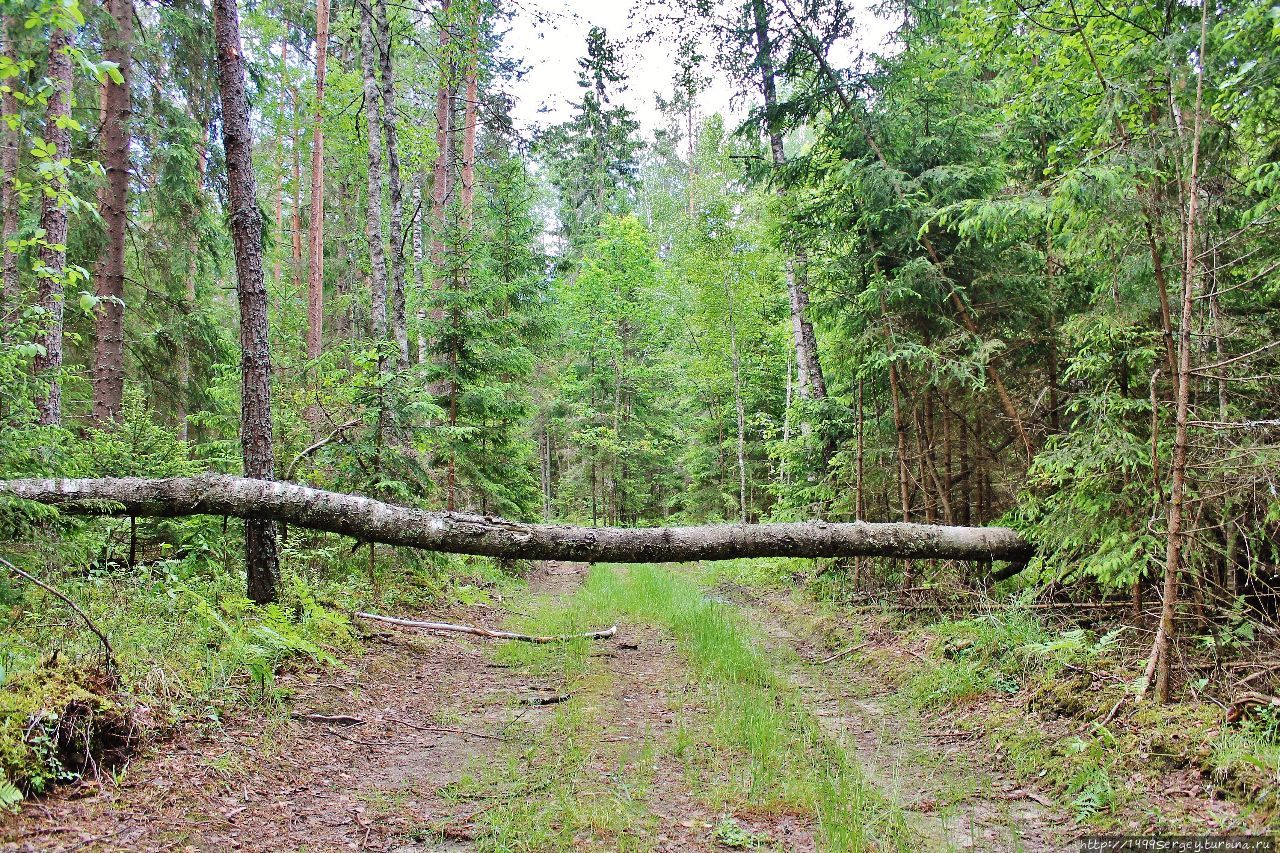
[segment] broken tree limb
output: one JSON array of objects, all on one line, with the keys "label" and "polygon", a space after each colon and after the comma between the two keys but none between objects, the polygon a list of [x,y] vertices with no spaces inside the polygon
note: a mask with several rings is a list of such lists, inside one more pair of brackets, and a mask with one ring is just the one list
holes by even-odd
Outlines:
[{"label": "broken tree limb", "polygon": [[92,633],[96,636],[103,646],[105,662],[109,671],[116,672],[117,664],[113,648],[107,636],[86,613],[72,600],[66,595],[51,585],[18,567],[4,558],[0,558],[0,563],[12,572],[43,589],[60,600],[80,616]]},{"label": "broken tree limb", "polygon": [[617,625],[597,631],[578,634],[557,636],[536,636],[504,631],[496,631],[474,626],[411,620],[361,612],[354,612],[355,617],[377,622],[430,631],[461,633],[493,639],[503,639],[543,644],[569,641],[575,639],[604,639],[614,636],[617,632]]},{"label": "broken tree limb", "polygon": [[883,557],[1025,562],[1033,555],[1033,545],[1013,529],[894,523],[833,523],[817,521],[787,523],[641,528],[600,528],[517,522],[484,516],[430,512],[288,483],[220,475],[189,478],[145,479],[35,479],[0,481],[0,494],[48,504],[68,513],[170,517],[205,514],[274,520],[308,528],[351,536],[361,540],[446,552],[508,558],[598,562],[678,562],[756,557]]}]

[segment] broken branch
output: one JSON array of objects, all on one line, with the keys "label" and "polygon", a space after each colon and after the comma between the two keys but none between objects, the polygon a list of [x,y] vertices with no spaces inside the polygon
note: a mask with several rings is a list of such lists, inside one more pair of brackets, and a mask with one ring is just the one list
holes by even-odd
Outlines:
[{"label": "broken branch", "polygon": [[108,669],[113,671],[117,668],[113,649],[107,636],[79,606],[67,596],[53,586],[26,572],[4,558],[0,558],[0,562],[14,573],[50,593],[62,601],[81,617],[91,632],[95,634],[102,644]]},{"label": "broken branch", "polygon": [[617,625],[597,631],[578,634],[551,636],[536,636],[504,631],[497,631],[475,626],[411,620],[356,611],[355,617],[377,622],[423,630],[460,633],[494,639],[502,639],[542,644],[570,641],[576,639],[604,639],[614,636],[617,632]]}]

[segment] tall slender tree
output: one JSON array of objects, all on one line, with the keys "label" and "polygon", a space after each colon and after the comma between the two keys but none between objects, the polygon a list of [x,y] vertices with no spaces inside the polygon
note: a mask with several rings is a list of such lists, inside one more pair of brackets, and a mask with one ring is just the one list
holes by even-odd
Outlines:
[{"label": "tall slender tree", "polygon": [[364,108],[366,116],[368,169],[365,235],[369,250],[372,325],[372,334],[379,351],[379,368],[385,367],[385,356],[383,349],[387,336],[387,272],[382,222],[383,168],[381,129],[383,124],[381,116],[382,97],[376,74],[376,60],[377,46],[374,40],[372,14],[368,0],[359,3],[361,65],[363,81]]},{"label": "tall slender tree", "polygon": [[403,196],[401,163],[398,137],[392,33],[385,0],[372,0],[380,59],[383,138],[387,154],[387,182],[389,201],[390,286],[389,291],[391,333],[396,344],[398,368],[402,370],[409,366],[409,347],[406,308],[405,279],[405,242],[406,234],[403,223]]},{"label": "tall slender tree", "polygon": [[[426,329],[428,313],[432,322],[438,324],[443,318],[439,296],[447,286],[445,270],[445,246],[446,212],[452,190],[453,93],[452,68],[448,56],[451,39],[449,16],[451,0],[441,0],[438,22],[439,29],[438,82],[436,93],[435,118],[436,154],[432,169],[431,213],[430,223],[432,234],[430,257],[434,272],[433,285],[434,299],[429,301],[423,293],[423,306],[432,300],[436,305],[429,311],[420,312],[420,329]],[[426,335],[420,338],[419,357],[420,364],[426,362],[432,344]],[[439,396],[447,391],[444,383],[433,383],[432,391]]]},{"label": "tall slender tree", "polygon": [[70,103],[72,95],[72,66],[70,52],[73,23],[56,16],[52,23],[48,49],[47,75],[52,85],[46,108],[43,159],[48,168],[47,179],[49,183],[42,195],[40,226],[44,233],[40,243],[38,277],[38,303],[42,310],[41,329],[37,340],[43,351],[34,359],[34,369],[48,379],[47,392],[37,399],[38,422],[43,425],[58,425],[62,419],[61,379],[58,375],[63,363],[64,282],[69,222],[68,214],[70,135]]},{"label": "tall slender tree", "polygon": [[[19,157],[19,149],[21,142],[17,97],[12,85],[6,88],[0,101],[0,173],[0,218],[0,242],[0,324],[4,329],[0,336],[7,336],[11,314],[16,310],[19,294],[18,260],[17,252],[8,245],[17,237],[20,211],[17,188]],[[6,12],[0,22],[3,30],[0,34],[4,39],[4,53],[7,61],[13,66],[17,64],[16,35],[18,24],[15,14]]]},{"label": "tall slender tree", "polygon": [[[826,384],[817,349],[816,335],[809,317],[809,296],[805,273],[805,258],[803,252],[793,256],[785,266],[800,397],[816,399],[826,398]],[[761,88],[764,106],[763,119],[773,165],[776,170],[787,164],[783,137],[778,125],[778,103],[773,41],[770,29],[767,0],[752,0],[752,18],[756,48],[756,61],[761,77]]]},{"label": "tall slender tree", "polygon": [[329,31],[330,6],[328,0],[316,0],[317,30],[315,49],[315,107],[312,132],[310,217],[308,238],[309,254],[307,336],[307,356],[311,359],[319,358],[323,350],[324,300],[324,131],[323,125],[325,85]]},{"label": "tall slender tree", "polygon": [[[271,361],[266,290],[263,269],[263,225],[257,203],[256,182],[251,156],[253,142],[246,89],[245,66],[236,0],[214,0],[213,5],[218,78],[222,111],[223,144],[228,178],[228,217],[235,256],[240,322],[242,397],[240,434],[245,476],[269,480],[274,478],[274,461],[271,404]],[[279,562],[275,522],[259,519],[245,520],[247,589],[249,599],[259,603],[274,601],[278,595]]]},{"label": "tall slender tree", "polygon": [[108,77],[103,84],[103,125],[101,133],[102,160],[107,179],[100,194],[100,210],[106,226],[106,242],[99,264],[96,285],[97,307],[93,399],[93,417],[98,426],[105,426],[120,416],[124,379],[124,290],[128,192],[130,176],[130,153],[132,102],[130,69],[134,10],[132,0],[107,0],[107,9],[112,19],[111,30],[104,34],[105,58],[117,64],[119,77]]}]

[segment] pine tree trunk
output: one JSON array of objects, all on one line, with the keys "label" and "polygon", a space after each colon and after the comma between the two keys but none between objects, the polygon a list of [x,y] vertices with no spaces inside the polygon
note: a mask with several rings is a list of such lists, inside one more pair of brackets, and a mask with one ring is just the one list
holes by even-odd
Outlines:
[{"label": "pine tree trunk", "polygon": [[474,217],[476,145],[478,117],[478,53],[473,53],[469,60],[465,81],[465,94],[461,172],[461,222],[464,239],[470,238]]},{"label": "pine tree trunk", "polygon": [[123,79],[119,84],[108,78],[104,84],[104,119],[101,134],[102,163],[108,179],[100,194],[100,211],[106,227],[106,245],[99,265],[96,294],[100,301],[97,309],[94,368],[93,419],[100,428],[119,418],[124,384],[124,300],[125,250],[130,159],[130,124],[132,108],[130,77],[133,7],[133,0],[107,0],[107,9],[114,21],[114,31],[104,34],[105,59],[116,63]]},{"label": "pine tree trunk", "polygon": [[[263,481],[274,477],[271,407],[271,358],[268,331],[267,298],[262,265],[262,223],[256,200],[256,180],[251,159],[253,141],[245,83],[245,67],[236,0],[213,0],[218,79],[222,109],[223,141],[228,177],[228,215],[237,271],[242,369],[242,404],[241,439],[245,474]],[[247,587],[249,599],[259,603],[275,601],[278,593],[279,566],[275,524],[271,520],[255,517],[245,519]]]},{"label": "pine tree trunk", "polygon": [[[49,378],[48,393],[37,398],[38,422],[42,425],[59,425],[62,419],[61,388],[57,372],[61,369],[63,358],[64,273],[68,232],[68,212],[64,194],[70,191],[64,176],[53,178],[53,191],[42,194],[40,227],[45,231],[38,257],[47,271],[38,278],[37,300],[44,313],[37,341],[45,350],[33,360],[35,373]],[[53,146],[53,160],[70,157],[70,130],[65,124],[69,116],[69,105],[72,83],[72,64],[68,51],[71,45],[71,31],[53,27],[49,41],[47,76],[53,85],[46,107],[45,141]]]},{"label": "pine tree trunk", "polygon": [[401,371],[409,367],[409,349],[405,289],[405,230],[403,224],[403,190],[396,118],[395,84],[391,34],[385,0],[375,0],[374,6],[381,64],[381,82],[383,137],[387,153],[391,270],[390,293],[391,331],[397,347],[397,366]]},{"label": "pine tree trunk", "polygon": [[317,0],[317,35],[315,45],[315,107],[312,132],[310,216],[308,238],[309,248],[307,354],[309,359],[319,358],[323,351],[324,301],[324,149],[323,116],[330,9],[328,0]]},{"label": "pine tree trunk", "polygon": [[[286,171],[283,165],[284,155],[282,138],[277,124],[275,143],[275,159],[280,169],[275,189],[276,190],[274,212],[275,229],[274,234],[274,255],[272,280],[277,290],[277,294],[281,290],[283,259],[279,243],[283,238],[283,211],[286,177]],[[281,41],[281,60],[280,75],[282,88],[287,74],[288,41],[283,35]]]},{"label": "pine tree trunk", "polygon": [[[11,319],[17,312],[20,299],[17,253],[9,248],[9,241],[16,237],[19,225],[20,201],[16,189],[16,182],[19,163],[20,131],[9,128],[8,123],[3,121],[0,125],[0,195],[2,226],[0,233],[2,264],[0,271],[0,340],[7,339],[11,326]],[[4,54],[10,62],[16,64],[16,32],[19,25],[16,16],[7,14],[3,20]],[[19,108],[12,85],[4,92],[0,106],[5,117],[17,115]]]},{"label": "pine tree trunk", "polygon": [[291,293],[298,295],[301,291],[302,266],[301,187],[301,131],[297,118],[297,108],[298,100],[296,89],[292,97],[294,117],[292,122],[291,145],[293,161],[291,220],[291,276],[293,287]]}]

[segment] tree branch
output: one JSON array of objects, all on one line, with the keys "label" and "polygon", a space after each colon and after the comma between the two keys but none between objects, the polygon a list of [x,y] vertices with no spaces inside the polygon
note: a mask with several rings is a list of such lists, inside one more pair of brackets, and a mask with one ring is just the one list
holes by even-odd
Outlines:
[{"label": "tree branch", "polygon": [[113,649],[107,636],[79,606],[67,596],[56,588],[23,570],[4,558],[0,558],[0,563],[14,573],[45,590],[62,601],[83,619],[90,631],[95,634],[103,645],[107,666],[113,672],[116,668],[116,662]]}]

